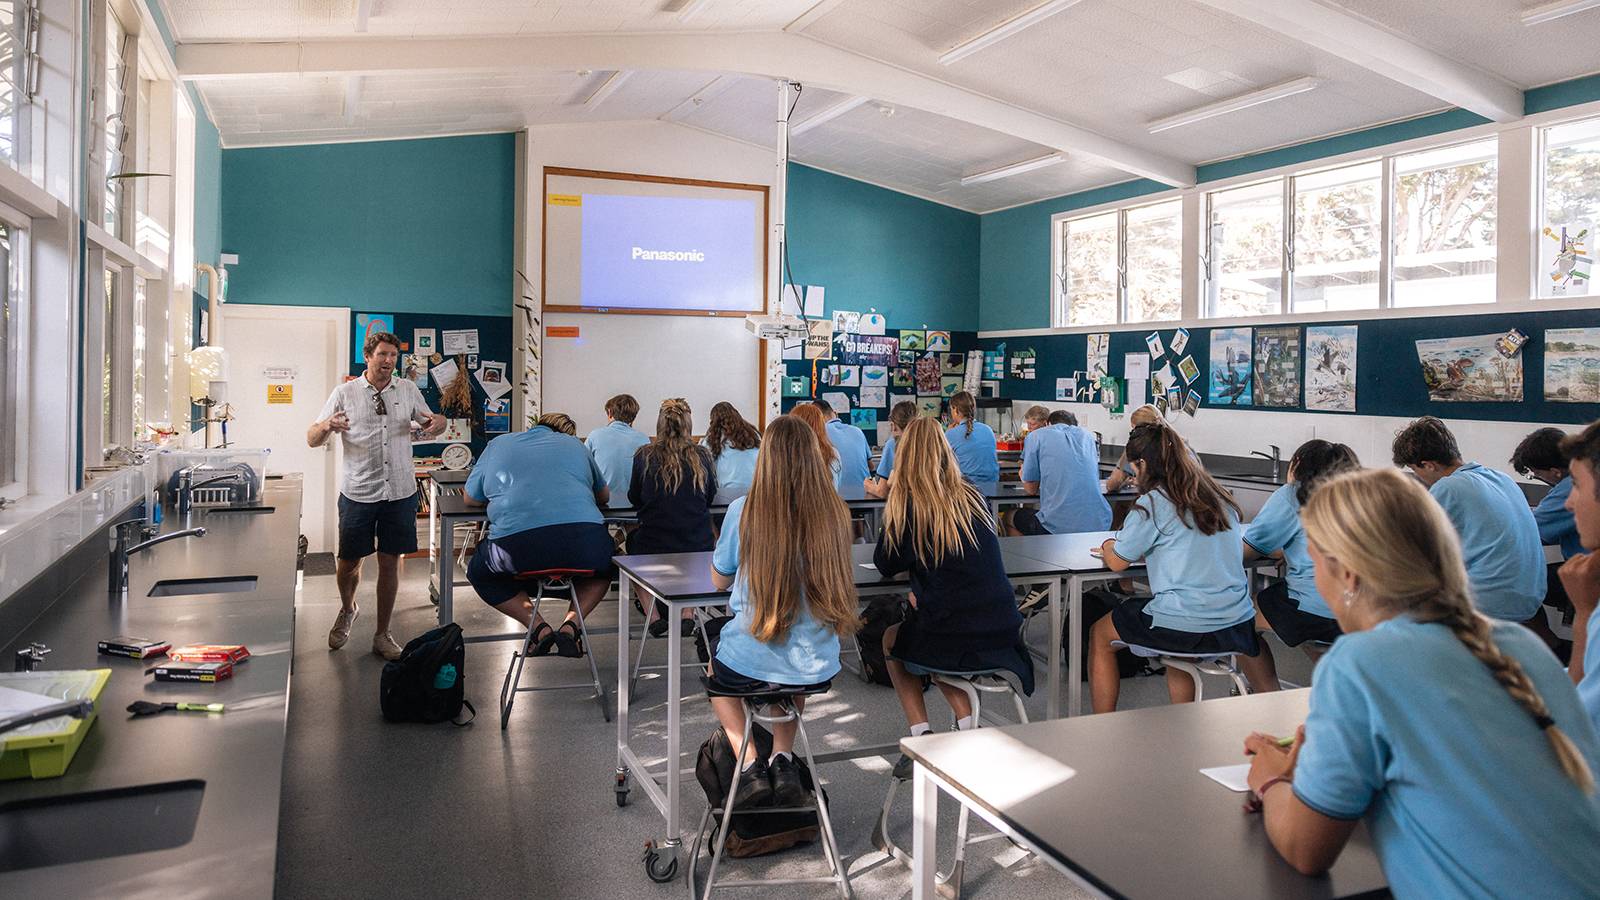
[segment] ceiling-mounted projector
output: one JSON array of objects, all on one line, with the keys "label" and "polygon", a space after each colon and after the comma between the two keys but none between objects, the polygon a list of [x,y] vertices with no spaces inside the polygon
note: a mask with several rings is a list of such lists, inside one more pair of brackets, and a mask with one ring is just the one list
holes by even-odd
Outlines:
[{"label": "ceiling-mounted projector", "polygon": [[759,339],[767,340],[790,339],[803,339],[807,334],[807,326],[805,320],[799,317],[790,315],[750,315],[745,318],[746,328]]}]

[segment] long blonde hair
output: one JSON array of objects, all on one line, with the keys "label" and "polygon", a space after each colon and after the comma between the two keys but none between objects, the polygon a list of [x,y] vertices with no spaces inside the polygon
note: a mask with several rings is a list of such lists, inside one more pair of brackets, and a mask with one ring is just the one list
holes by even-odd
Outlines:
[{"label": "long blonde hair", "polygon": [[906,540],[915,554],[927,566],[937,566],[947,553],[957,554],[977,540],[972,522],[977,519],[993,532],[995,526],[984,499],[962,475],[953,452],[937,419],[925,417],[913,420],[898,439],[889,493],[884,512],[883,538],[892,553]]},{"label": "long blonde hair", "polygon": [[750,600],[750,635],[765,643],[783,640],[806,603],[813,617],[842,637],[853,634],[860,626],[852,569],[850,514],[834,488],[832,474],[819,451],[814,430],[796,416],[779,416],[768,426],[739,525],[740,569]]},{"label": "long blonde hair", "polygon": [[1457,534],[1445,512],[1420,484],[1393,468],[1353,471],[1325,481],[1311,495],[1301,516],[1309,540],[1358,575],[1361,583],[1353,601],[1371,604],[1379,613],[1406,614],[1419,621],[1442,624],[1473,654],[1543,731],[1564,773],[1586,794],[1594,791],[1595,779],[1586,760],[1563,730],[1553,721],[1544,700],[1520,663],[1503,652],[1493,640],[1489,621],[1473,608],[1469,583]]}]

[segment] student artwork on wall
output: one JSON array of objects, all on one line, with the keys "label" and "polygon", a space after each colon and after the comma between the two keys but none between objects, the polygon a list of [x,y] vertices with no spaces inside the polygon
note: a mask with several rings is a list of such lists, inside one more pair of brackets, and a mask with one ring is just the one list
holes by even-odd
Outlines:
[{"label": "student artwork on wall", "polygon": [[851,401],[847,394],[840,392],[826,392],[821,395],[821,400],[838,414],[842,416],[851,410]]},{"label": "student artwork on wall", "polygon": [[1159,332],[1151,332],[1144,338],[1152,360],[1159,359],[1164,353],[1164,348],[1161,336]]},{"label": "student artwork on wall", "polygon": [[1090,380],[1095,381],[1104,376],[1109,375],[1109,353],[1110,337],[1109,333],[1087,334],[1087,363]]},{"label": "student artwork on wall", "polygon": [[365,362],[365,342],[370,336],[380,333],[393,333],[395,326],[395,316],[391,314],[359,313],[355,316],[356,324],[353,337],[353,362],[358,365]]},{"label": "student artwork on wall", "polygon": [[1191,390],[1187,392],[1183,405],[1183,411],[1191,417],[1195,416],[1201,404],[1201,396],[1197,391]]},{"label": "student artwork on wall", "polygon": [[833,376],[830,383],[836,386],[845,387],[859,387],[861,383],[861,367],[853,365],[840,365],[831,367]]},{"label": "student artwork on wall", "polygon": [[885,407],[887,400],[886,387],[871,387],[863,386],[859,392],[857,406],[876,409]]},{"label": "student artwork on wall", "polygon": [[923,396],[938,396],[940,392],[940,365],[935,353],[927,353],[917,360],[915,367],[915,379],[918,395]]},{"label": "student artwork on wall", "polygon": [[963,379],[959,376],[942,376],[940,384],[940,393],[942,397],[947,398],[952,397],[962,390]]},{"label": "student artwork on wall", "polygon": [[1575,328],[1571,329],[1550,329],[1545,332],[1544,379],[1544,393],[1546,401],[1594,403],[1600,402],[1600,328]]},{"label": "student artwork on wall", "polygon": [[438,350],[436,339],[436,329],[413,329],[413,343],[412,352],[426,358]]},{"label": "student artwork on wall", "polygon": [[941,414],[942,400],[938,396],[928,397],[919,396],[917,400],[918,416],[923,417],[939,418]]},{"label": "student artwork on wall", "polygon": [[877,409],[870,409],[857,408],[850,411],[850,423],[854,426],[870,432],[875,432],[877,425]]},{"label": "student artwork on wall", "polygon": [[861,388],[878,388],[883,389],[888,386],[888,370],[885,366],[873,365],[866,365],[861,367]]},{"label": "student artwork on wall", "polygon": [[1189,331],[1185,328],[1177,328],[1169,342],[1169,348],[1174,357],[1184,353],[1190,337]]},{"label": "student artwork on wall", "polygon": [[1005,378],[1005,344],[1000,344],[996,349],[983,351],[983,370],[982,377],[986,380],[999,380]]},{"label": "student artwork on wall", "polygon": [[926,349],[926,333],[921,330],[900,330],[899,335],[900,347],[901,351],[920,351]]},{"label": "student artwork on wall", "polygon": [[429,380],[429,361],[428,356],[420,354],[405,354],[402,359],[402,368],[403,376],[414,383],[420,388],[426,388]]},{"label": "student artwork on wall", "polygon": [[914,382],[911,368],[898,367],[891,370],[890,378],[892,387],[897,388],[910,388],[914,386]]},{"label": "student artwork on wall", "polygon": [[901,366],[914,366],[919,355],[918,351],[905,349],[902,342],[902,348],[898,353],[898,360]]},{"label": "student artwork on wall", "polygon": [[960,353],[940,353],[941,375],[962,375],[965,371],[965,356]]},{"label": "student artwork on wall", "polygon": [[1299,326],[1273,326],[1255,328],[1253,365],[1255,402],[1258,406],[1284,408],[1298,407],[1300,403],[1301,369],[1301,342]]},{"label": "student artwork on wall", "polygon": [[862,313],[858,326],[858,333],[864,335],[882,336],[886,333],[885,328],[886,324],[884,316],[875,312]]},{"label": "student artwork on wall", "polygon": [[1548,293],[1553,296],[1585,295],[1589,292],[1593,261],[1591,227],[1586,223],[1544,227],[1542,246],[1549,282]]},{"label": "student artwork on wall", "polygon": [[929,351],[948,351],[952,349],[952,342],[950,332],[946,331],[926,331],[927,342],[926,346]]},{"label": "student artwork on wall", "polygon": [[1358,326],[1352,325],[1307,326],[1305,341],[1305,405],[1308,410],[1348,412],[1356,412],[1356,368],[1358,341]]},{"label": "student artwork on wall", "polygon": [[1521,402],[1523,398],[1523,371],[1521,355],[1507,359],[1497,351],[1496,342],[1500,334],[1416,340],[1417,353],[1431,402]]},{"label": "student artwork on wall", "polygon": [[914,394],[891,393],[887,399],[887,404],[890,409],[902,402],[911,402],[915,405],[917,399]]},{"label": "student artwork on wall", "polygon": [[1191,356],[1185,356],[1178,364],[1178,370],[1183,379],[1186,384],[1194,382],[1199,374],[1198,367]]},{"label": "student artwork on wall", "polygon": [[836,333],[843,334],[858,333],[861,316],[860,312],[841,310],[834,310],[832,318],[833,329]]},{"label": "student artwork on wall", "polygon": [[1229,329],[1214,329],[1210,335],[1210,374],[1207,399],[1210,403],[1238,406],[1250,405],[1252,401],[1251,380],[1252,328],[1233,328]]}]

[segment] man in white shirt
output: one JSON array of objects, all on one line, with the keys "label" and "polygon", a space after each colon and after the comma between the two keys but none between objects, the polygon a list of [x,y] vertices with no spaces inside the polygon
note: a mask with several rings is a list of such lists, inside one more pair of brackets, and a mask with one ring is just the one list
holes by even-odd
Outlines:
[{"label": "man in white shirt", "polygon": [[403,651],[388,631],[397,594],[399,557],[417,550],[416,531],[417,492],[411,446],[414,429],[429,437],[442,433],[447,425],[446,417],[431,412],[414,381],[394,378],[400,352],[399,338],[389,333],[374,333],[363,344],[366,369],[362,376],[336,387],[306,434],[309,447],[322,446],[333,433],[340,436],[345,454],[338,505],[340,531],[335,574],[343,605],[328,636],[330,649],[339,649],[346,643],[359,610],[355,602],[362,560],[376,550],[378,559],[377,610],[372,652],[390,661],[399,657]]}]

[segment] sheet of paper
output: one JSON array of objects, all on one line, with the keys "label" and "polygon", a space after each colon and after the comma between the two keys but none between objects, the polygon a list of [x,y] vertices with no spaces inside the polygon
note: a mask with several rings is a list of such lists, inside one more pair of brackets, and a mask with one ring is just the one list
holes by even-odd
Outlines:
[{"label": "sheet of paper", "polygon": [[467,418],[450,418],[446,430],[439,436],[439,440],[448,443],[462,442],[467,443],[471,441],[472,434],[471,419]]},{"label": "sheet of paper", "polygon": [[1055,399],[1059,401],[1069,401],[1075,399],[1077,388],[1077,382],[1075,378],[1056,378],[1056,388]]},{"label": "sheet of paper", "polygon": [[808,333],[803,354],[805,359],[830,359],[832,355],[832,341],[834,330],[834,323],[830,320],[823,319],[808,321]]},{"label": "sheet of paper", "polygon": [[61,701],[57,698],[49,696],[2,686],[0,686],[0,719],[22,714]]},{"label": "sheet of paper", "polygon": [[782,290],[780,304],[780,314],[785,315],[801,316],[804,306],[802,295],[803,286],[792,284],[785,284]]},{"label": "sheet of paper", "polygon": [[804,341],[795,341],[793,342],[785,341],[782,352],[782,360],[802,360],[804,351]]},{"label": "sheet of paper", "polygon": [[489,381],[480,383],[488,398],[492,400],[497,400],[503,397],[513,389],[513,385],[505,381]]},{"label": "sheet of paper", "polygon": [[843,415],[849,412],[851,408],[851,403],[848,395],[841,392],[824,392],[821,396],[822,401],[826,403],[838,414]]},{"label": "sheet of paper", "polygon": [[877,336],[885,335],[886,324],[885,317],[881,314],[870,312],[861,315],[858,327],[858,334]]},{"label": "sheet of paper", "polygon": [[1150,357],[1148,353],[1127,353],[1125,357],[1124,376],[1127,383],[1127,406],[1132,410],[1147,403],[1150,371]]},{"label": "sheet of paper", "polygon": [[437,351],[435,329],[414,329],[413,353],[426,357]]},{"label": "sheet of paper", "polygon": [[470,354],[479,352],[479,337],[477,329],[462,329],[460,330],[444,330],[442,337],[442,351],[446,354]]},{"label": "sheet of paper", "polygon": [[455,380],[460,371],[455,359],[449,358],[432,368],[430,373],[437,388],[442,391]]},{"label": "sheet of paper", "polygon": [[859,392],[859,403],[860,407],[881,408],[886,406],[887,399],[886,388],[882,387],[862,387]]},{"label": "sheet of paper", "polygon": [[1220,766],[1199,769],[1200,773],[1222,785],[1232,791],[1243,793],[1249,790],[1247,778],[1250,768],[1249,762],[1243,764]]},{"label": "sheet of paper", "polygon": [[825,301],[825,286],[811,285],[805,287],[804,298],[804,316],[808,318],[819,318],[824,315]]}]

